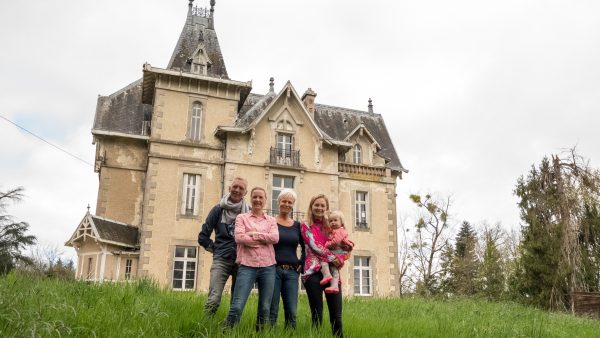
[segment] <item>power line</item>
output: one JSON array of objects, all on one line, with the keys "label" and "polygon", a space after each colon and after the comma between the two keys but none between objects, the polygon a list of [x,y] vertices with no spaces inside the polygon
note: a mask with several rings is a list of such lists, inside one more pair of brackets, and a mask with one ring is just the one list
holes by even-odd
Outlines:
[{"label": "power line", "polygon": [[85,160],[54,144],[48,141],[32,132],[12,121],[5,117],[0,114],[0,118],[1,118],[12,124],[22,130],[42,141],[47,144],[57,149],[78,160],[84,163],[93,167],[94,166],[92,163],[88,162]]}]

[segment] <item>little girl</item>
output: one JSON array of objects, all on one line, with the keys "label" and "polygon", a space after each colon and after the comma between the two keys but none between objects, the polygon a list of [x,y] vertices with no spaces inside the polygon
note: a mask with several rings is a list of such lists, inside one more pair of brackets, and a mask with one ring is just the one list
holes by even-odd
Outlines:
[{"label": "little girl", "polygon": [[[328,239],[325,245],[334,254],[338,257],[339,261],[343,263],[345,261],[350,258],[350,252],[355,244],[348,239],[348,234],[344,226],[343,215],[342,211],[332,211],[329,216],[328,221],[324,223],[323,227],[328,237]],[[321,262],[321,270],[323,278],[320,282],[321,286],[330,283],[328,287],[324,289],[325,293],[339,293],[339,268],[326,262]]]}]

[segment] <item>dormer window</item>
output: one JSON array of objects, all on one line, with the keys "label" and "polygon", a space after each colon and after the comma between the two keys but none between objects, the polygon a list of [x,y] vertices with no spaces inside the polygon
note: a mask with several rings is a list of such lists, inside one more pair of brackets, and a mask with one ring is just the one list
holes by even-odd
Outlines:
[{"label": "dormer window", "polygon": [[361,164],[362,162],[362,149],[360,145],[358,144],[356,144],[353,148],[353,163],[357,164]]},{"label": "dormer window", "polygon": [[204,65],[194,63],[192,72],[196,74],[206,75],[205,70],[205,69]]},{"label": "dormer window", "polygon": [[212,63],[205,51],[202,44],[201,44],[194,54],[191,71],[192,73],[202,75],[207,75],[207,71]]}]

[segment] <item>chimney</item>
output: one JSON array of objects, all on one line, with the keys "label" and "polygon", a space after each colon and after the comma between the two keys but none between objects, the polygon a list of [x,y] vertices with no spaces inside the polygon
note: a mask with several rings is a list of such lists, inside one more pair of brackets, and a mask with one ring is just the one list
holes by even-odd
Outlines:
[{"label": "chimney", "polygon": [[303,94],[301,99],[303,103],[313,119],[314,119],[314,104],[315,98],[318,94],[311,89],[312,88],[308,88],[304,94]]}]

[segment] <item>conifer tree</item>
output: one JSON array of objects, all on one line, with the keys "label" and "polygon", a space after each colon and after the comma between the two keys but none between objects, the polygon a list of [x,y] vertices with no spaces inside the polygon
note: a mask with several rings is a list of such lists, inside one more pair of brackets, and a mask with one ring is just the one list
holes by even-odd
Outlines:
[{"label": "conifer tree", "polygon": [[5,191],[0,191],[0,275],[7,273],[14,269],[17,262],[31,263],[30,259],[20,252],[28,245],[36,243],[36,236],[26,234],[30,226],[25,222],[16,222],[11,215],[5,213],[9,202],[17,202],[21,200],[23,196],[23,188],[19,187]]},{"label": "conifer tree", "polygon": [[452,269],[452,273],[455,292],[464,295],[474,295],[476,292],[476,280],[479,263],[476,252],[477,237],[469,222],[464,221],[456,238],[454,259]]},{"label": "conifer tree", "polygon": [[547,308],[556,309],[567,309],[569,305],[569,293],[573,291],[585,291],[597,289],[598,285],[594,278],[599,273],[597,261],[593,257],[599,253],[597,244],[599,240],[595,212],[600,204],[600,173],[589,166],[573,149],[567,157],[552,156],[551,159],[544,158],[538,167],[532,166],[528,176],[519,178],[515,192],[518,198],[522,222],[522,239],[519,249],[520,257],[512,284],[523,299],[530,303]]}]

